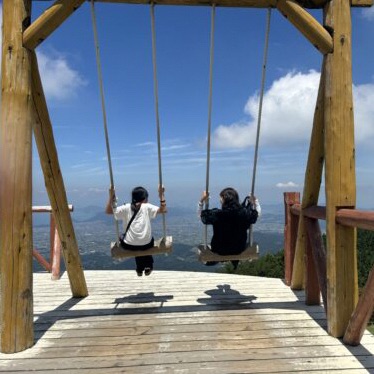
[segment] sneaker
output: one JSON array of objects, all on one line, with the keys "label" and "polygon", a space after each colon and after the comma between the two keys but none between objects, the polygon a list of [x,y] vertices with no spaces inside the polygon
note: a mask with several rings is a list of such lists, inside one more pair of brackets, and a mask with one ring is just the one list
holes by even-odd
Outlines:
[{"label": "sneaker", "polygon": [[151,268],[145,268],[144,273],[147,277],[148,276],[152,273],[153,269]]},{"label": "sneaker", "polygon": [[144,272],[136,270],[137,275],[140,277],[144,274],[142,273]]}]

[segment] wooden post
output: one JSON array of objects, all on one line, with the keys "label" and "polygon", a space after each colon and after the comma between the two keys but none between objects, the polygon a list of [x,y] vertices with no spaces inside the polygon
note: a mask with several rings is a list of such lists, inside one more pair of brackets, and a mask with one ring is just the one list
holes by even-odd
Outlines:
[{"label": "wooden post", "polygon": [[346,331],[343,339],[346,344],[352,345],[356,345],[360,344],[361,339],[364,333],[368,323],[370,319],[373,314],[374,306],[374,265],[370,272],[363,292],[360,298],[356,308],[354,312],[351,317],[348,327]]},{"label": "wooden post", "polygon": [[21,351],[33,345],[33,299],[32,276],[32,125],[33,116],[31,96],[31,69],[29,52],[22,45],[22,31],[30,21],[31,5],[31,0],[3,0],[2,76],[0,154],[0,260],[1,286],[1,351],[5,353],[13,353]]},{"label": "wooden post", "polygon": [[351,39],[351,20],[350,3],[345,0],[333,0],[324,7],[325,23],[333,32],[334,52],[326,56],[325,113],[325,180],[326,202],[327,254],[327,283],[328,305],[328,332],[335,337],[342,337],[347,327],[351,315],[356,305],[358,296],[357,276],[356,241],[356,229],[336,224],[336,210],[343,207],[354,209],[356,202],[355,161],[352,84]]},{"label": "wooden post", "polygon": [[[314,116],[308,158],[304,181],[304,186],[302,200],[302,210],[310,206],[317,205],[319,196],[324,162],[324,98],[325,76],[324,71],[325,61],[322,65],[322,70],[319,87]],[[295,257],[294,261],[291,288],[294,289],[302,289],[304,282],[304,266],[305,246],[307,245],[304,221],[304,217],[302,213],[300,216],[297,238]]]},{"label": "wooden post", "polygon": [[63,254],[73,296],[76,297],[86,297],[88,293],[83,271],[80,259],[78,247],[72,222],[61,172],[51,124],[40,78],[35,52],[31,52],[32,68],[32,79],[33,97],[36,121],[33,128],[36,142],[44,175],[46,187],[57,226],[62,245]]},{"label": "wooden post", "polygon": [[277,9],[306,37],[318,50],[324,54],[332,52],[333,45],[331,36],[325,28],[311,15],[300,5],[296,1],[288,0],[277,0],[276,5]]},{"label": "wooden post", "polygon": [[294,204],[300,202],[300,193],[296,192],[288,192],[284,193],[285,215],[284,242],[284,250],[285,272],[285,281],[287,285],[290,285],[292,280],[292,269],[294,261],[295,248],[297,235],[298,216],[293,215],[290,208]]}]

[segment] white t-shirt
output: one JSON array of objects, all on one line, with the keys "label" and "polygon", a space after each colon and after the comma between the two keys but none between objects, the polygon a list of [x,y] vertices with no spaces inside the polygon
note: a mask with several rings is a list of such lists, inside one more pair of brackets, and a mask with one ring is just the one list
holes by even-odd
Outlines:
[{"label": "white t-shirt", "polygon": [[[149,203],[142,203],[139,210],[136,215],[130,226],[125,238],[125,243],[132,245],[145,245],[149,243],[152,238],[151,225],[150,220],[155,218],[157,214],[159,207],[156,206]],[[118,207],[113,210],[114,216],[116,220],[122,220],[123,228],[124,233],[126,229],[128,224],[134,212],[131,209],[131,204],[126,204]]]}]

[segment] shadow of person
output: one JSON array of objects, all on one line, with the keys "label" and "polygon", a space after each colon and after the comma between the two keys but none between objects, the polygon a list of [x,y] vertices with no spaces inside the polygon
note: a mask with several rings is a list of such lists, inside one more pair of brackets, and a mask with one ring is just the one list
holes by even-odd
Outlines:
[{"label": "shadow of person", "polygon": [[200,298],[196,301],[203,304],[239,304],[250,303],[257,298],[254,296],[247,296],[240,294],[240,292],[231,288],[230,284],[224,284],[222,285],[217,285],[218,288],[205,291],[205,293],[211,298]]},{"label": "shadow of person", "polygon": [[129,303],[134,304],[155,303],[160,303],[161,308],[166,301],[173,299],[173,295],[163,295],[157,296],[152,292],[146,292],[144,293],[140,293],[120,298],[115,299],[114,304],[117,304],[115,308],[117,308],[120,304]]}]

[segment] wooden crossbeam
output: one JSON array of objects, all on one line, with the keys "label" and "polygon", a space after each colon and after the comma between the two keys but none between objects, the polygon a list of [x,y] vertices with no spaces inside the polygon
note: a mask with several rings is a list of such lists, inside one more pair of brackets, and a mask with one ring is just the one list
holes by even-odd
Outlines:
[{"label": "wooden crossbeam", "polygon": [[73,12],[83,4],[85,0],[58,0],[52,5],[37,19],[26,29],[23,35],[23,46],[30,49],[34,49],[65,21]]},{"label": "wooden crossbeam", "polygon": [[301,6],[293,0],[280,0],[276,3],[277,8],[299,31],[323,54],[331,53],[333,49],[333,43],[331,35],[328,32],[318,21]]},{"label": "wooden crossbeam", "polygon": [[[52,207],[50,206],[33,206],[32,208],[32,212],[35,213],[52,213],[53,211]],[[73,212],[72,211],[74,210],[73,205],[69,204],[68,207],[69,211]]]},{"label": "wooden crossbeam", "polygon": [[[194,6],[210,6],[214,4],[219,7],[241,7],[246,8],[250,7],[257,8],[261,8],[276,7],[276,0],[219,0],[215,1],[209,0],[157,0],[153,2],[157,5],[171,5]],[[296,2],[305,8],[314,9],[323,8],[328,1],[326,0],[301,0]],[[94,2],[120,4],[132,4],[147,5],[151,2],[148,0],[96,0]],[[352,7],[369,7],[373,6],[373,0],[351,0],[350,3]],[[47,0],[32,0],[35,1],[49,1]]]},{"label": "wooden crossbeam", "polygon": [[[290,6],[290,1],[262,0],[220,0],[216,1],[206,0],[159,0],[154,3],[160,5],[201,6],[210,6],[214,4],[219,7],[267,8],[282,8],[290,20],[297,28],[301,27],[304,35],[323,53],[329,53],[331,45],[327,31],[324,32],[318,22],[314,21],[304,14],[300,17],[297,15],[301,13],[300,9],[307,8],[323,8],[327,1],[326,0],[304,1],[294,2],[295,5]],[[27,28],[23,35],[23,46],[29,49],[34,49],[56,30],[69,16],[85,2],[85,0],[58,0],[52,5]],[[148,5],[150,0],[96,0],[97,2],[106,3],[115,3],[138,4]],[[351,6],[364,7],[371,7],[374,0],[351,0]],[[295,8],[297,10],[295,15]]]},{"label": "wooden crossbeam", "polygon": [[[211,0],[156,0],[153,2],[157,5],[168,5],[201,6],[210,6],[214,4],[219,7],[245,7],[262,8],[275,7],[276,1],[274,0],[219,0],[215,1]],[[329,0],[309,0],[302,1],[302,0],[297,3],[306,8],[323,8]],[[108,3],[117,3],[140,4],[148,5],[151,1],[147,0],[96,0],[97,2]],[[369,7],[373,5],[373,0],[351,0],[351,7]]]}]

